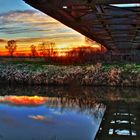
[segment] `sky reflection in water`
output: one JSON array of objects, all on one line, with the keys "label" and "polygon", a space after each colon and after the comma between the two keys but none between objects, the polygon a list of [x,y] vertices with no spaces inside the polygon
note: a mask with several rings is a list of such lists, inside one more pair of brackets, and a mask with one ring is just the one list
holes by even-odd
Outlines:
[{"label": "sky reflection in water", "polygon": [[0,99],[0,139],[9,140],[57,140],[93,140],[97,131],[105,110],[105,105],[98,103],[92,103],[91,107],[83,104],[79,104],[80,100],[77,99],[77,102],[73,102],[73,101],[66,98],[54,97],[27,96],[1,96]]}]

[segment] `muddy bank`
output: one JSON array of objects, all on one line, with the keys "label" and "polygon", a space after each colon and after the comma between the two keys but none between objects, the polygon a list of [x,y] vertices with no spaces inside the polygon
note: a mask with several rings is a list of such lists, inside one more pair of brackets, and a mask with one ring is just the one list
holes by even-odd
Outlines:
[{"label": "muddy bank", "polygon": [[7,64],[1,63],[0,66],[0,82],[3,83],[16,84],[37,85],[70,85],[74,86],[78,85],[83,86],[129,86],[140,87],[140,65],[133,64],[117,65],[103,65],[99,63],[95,65],[77,66],[62,66],[50,65],[46,65],[18,64]]}]

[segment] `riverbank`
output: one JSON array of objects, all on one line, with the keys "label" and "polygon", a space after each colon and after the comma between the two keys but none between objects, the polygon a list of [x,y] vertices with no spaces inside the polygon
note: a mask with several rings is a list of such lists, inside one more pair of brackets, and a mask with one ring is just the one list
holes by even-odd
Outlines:
[{"label": "riverbank", "polygon": [[63,66],[39,64],[30,64],[24,63],[20,64],[16,63],[0,63],[0,82],[3,83],[16,84],[37,85],[57,85],[86,86],[127,86],[140,87],[140,65],[136,64],[123,64],[119,65],[117,64],[111,65],[107,65],[99,63],[98,63],[94,65],[74,66],[73,65],[67,66]]}]

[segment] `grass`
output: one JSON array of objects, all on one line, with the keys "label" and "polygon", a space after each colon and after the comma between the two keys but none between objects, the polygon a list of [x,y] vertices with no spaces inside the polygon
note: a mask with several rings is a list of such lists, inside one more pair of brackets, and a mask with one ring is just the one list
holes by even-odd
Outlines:
[{"label": "grass", "polygon": [[[20,69],[26,65],[28,65],[29,69],[32,69],[30,70],[35,71],[39,69],[41,70],[42,68],[42,70],[46,68],[48,68],[48,65],[50,68],[54,69],[57,69],[58,67],[56,66],[62,66],[73,67],[78,66],[83,67],[83,68],[88,66],[95,65],[94,63],[92,64],[85,63],[81,64],[77,64],[65,65],[61,65],[55,62],[46,62],[45,59],[41,58],[0,58],[0,63],[3,64],[12,64],[14,65],[18,64],[22,64],[18,66],[19,68]],[[113,64],[107,63],[103,63],[102,66],[102,70],[104,71],[108,71],[112,68],[123,69],[125,71],[129,71],[133,70],[140,71],[140,64],[135,64],[129,63],[131,64],[127,63],[129,64],[123,63],[111,63]],[[54,65],[51,67],[50,66],[50,65]]]},{"label": "grass", "polygon": [[32,59],[28,58],[30,59],[26,58],[28,59],[18,59],[12,58],[14,59],[11,58],[9,59],[1,59],[0,62],[3,63],[16,64],[29,64],[42,65],[46,64],[46,61],[45,60],[41,58]]}]

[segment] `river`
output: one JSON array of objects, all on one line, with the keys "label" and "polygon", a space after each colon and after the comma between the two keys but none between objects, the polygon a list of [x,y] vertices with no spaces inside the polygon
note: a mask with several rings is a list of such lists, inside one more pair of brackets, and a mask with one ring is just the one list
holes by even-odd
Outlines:
[{"label": "river", "polygon": [[96,88],[88,87],[56,87],[34,86],[30,87],[20,86],[17,87],[13,86],[5,86],[0,86],[0,140],[95,140],[102,140],[122,138],[125,139],[139,139],[139,133],[140,115],[139,111],[140,107],[140,92],[139,88],[120,88],[94,87]]}]

